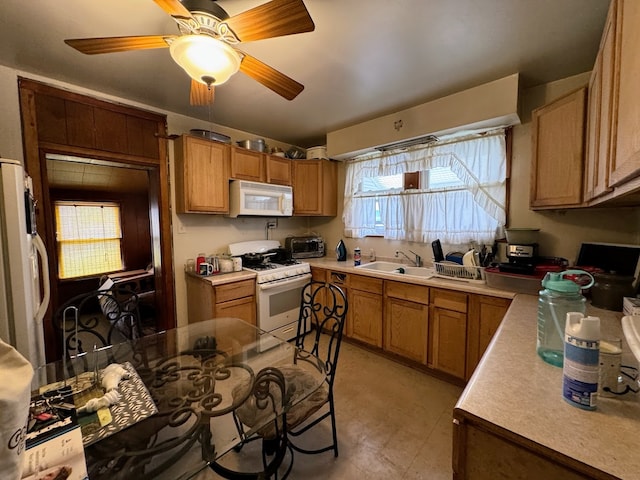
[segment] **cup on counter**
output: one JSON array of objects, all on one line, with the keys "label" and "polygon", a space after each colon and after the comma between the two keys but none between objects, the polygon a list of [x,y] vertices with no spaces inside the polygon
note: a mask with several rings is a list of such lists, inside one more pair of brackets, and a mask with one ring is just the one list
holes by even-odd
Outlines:
[{"label": "cup on counter", "polygon": [[189,273],[195,273],[196,266],[195,259],[194,259],[190,258],[192,259],[187,259],[187,261],[185,265],[185,271]]},{"label": "cup on counter", "polygon": [[210,263],[206,262],[202,262],[200,265],[199,270],[199,274],[203,276],[213,275],[214,271],[214,265]]},{"label": "cup on counter", "polygon": [[613,397],[621,393],[626,388],[622,381],[621,372],[622,343],[620,338],[608,338],[600,341],[599,366],[598,391],[598,395],[605,397]]}]

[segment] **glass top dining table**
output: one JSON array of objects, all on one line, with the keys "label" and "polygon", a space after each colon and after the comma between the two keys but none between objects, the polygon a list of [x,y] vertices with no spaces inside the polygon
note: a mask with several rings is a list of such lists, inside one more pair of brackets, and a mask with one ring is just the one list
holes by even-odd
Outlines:
[{"label": "glass top dining table", "polygon": [[[87,471],[90,479],[170,479],[207,478],[208,466],[275,418],[306,398],[324,383],[326,376],[324,363],[316,357],[237,318],[217,318],[97,349],[72,359],[63,360],[43,366],[35,372],[32,398],[61,398],[60,392],[67,396],[60,400],[68,405],[72,401],[78,411],[77,420],[81,428]],[[305,370],[308,381],[296,387],[295,392],[287,392],[278,409],[265,415],[249,428],[238,424],[234,411],[250,399],[251,392],[265,370],[273,371],[294,363]],[[115,385],[120,398],[112,405],[93,412],[82,412],[81,408],[91,398],[98,398]]]}]

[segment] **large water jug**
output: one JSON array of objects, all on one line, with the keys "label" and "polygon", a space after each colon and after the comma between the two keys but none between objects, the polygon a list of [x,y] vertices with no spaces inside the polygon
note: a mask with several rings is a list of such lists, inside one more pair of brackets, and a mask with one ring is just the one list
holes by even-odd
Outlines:
[{"label": "large water jug", "polygon": [[[580,293],[582,288],[588,289],[594,284],[594,279],[589,273],[582,270],[569,270],[562,272],[548,272],[542,281],[544,289],[539,292],[537,327],[537,353],[545,362],[558,367],[563,367],[564,335],[565,320],[567,312],[575,312],[586,313],[586,298]],[[587,275],[590,279],[590,283],[584,286],[579,285],[573,281],[564,277],[567,275]]]}]

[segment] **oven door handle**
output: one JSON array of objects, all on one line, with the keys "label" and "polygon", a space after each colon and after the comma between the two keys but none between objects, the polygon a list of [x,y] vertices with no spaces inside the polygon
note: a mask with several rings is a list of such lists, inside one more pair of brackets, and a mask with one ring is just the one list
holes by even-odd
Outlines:
[{"label": "oven door handle", "polygon": [[259,284],[259,289],[262,291],[285,286],[293,284],[302,281],[306,284],[312,277],[310,273],[302,275],[286,280],[273,282],[270,283]]}]

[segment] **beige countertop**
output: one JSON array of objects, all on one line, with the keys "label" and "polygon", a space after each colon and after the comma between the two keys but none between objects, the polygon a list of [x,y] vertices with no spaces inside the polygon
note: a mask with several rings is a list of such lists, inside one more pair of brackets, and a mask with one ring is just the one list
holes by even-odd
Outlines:
[{"label": "beige countertop", "polygon": [[[341,272],[369,276],[386,279],[435,287],[450,289],[471,293],[511,299],[515,297],[516,293],[508,291],[493,288],[486,285],[467,282],[463,280],[447,279],[436,277],[428,278],[424,279],[407,275],[402,275],[374,270],[370,270],[354,267],[352,259],[340,262],[334,259],[325,257],[321,258],[312,258],[303,260],[314,266]],[[399,266],[407,265],[398,263]],[[367,263],[363,261],[363,265]]]},{"label": "beige countertop", "polygon": [[195,273],[184,273],[187,275],[209,282],[213,285],[217,285],[249,279],[256,279],[256,273],[252,271],[243,271],[238,272],[220,273],[214,275],[206,276],[202,276]]},{"label": "beige countertop", "polygon": [[[585,411],[570,405],[562,399],[562,369],[545,363],[536,353],[537,297],[530,295],[517,295],[475,372],[456,405],[456,409],[505,430],[616,477],[625,479],[640,478],[640,394],[629,393],[619,398],[598,398],[596,411]],[[589,307],[588,313],[600,317],[603,337],[623,337],[620,324],[621,313]],[[637,366],[637,362],[623,340],[623,365]]]}]

